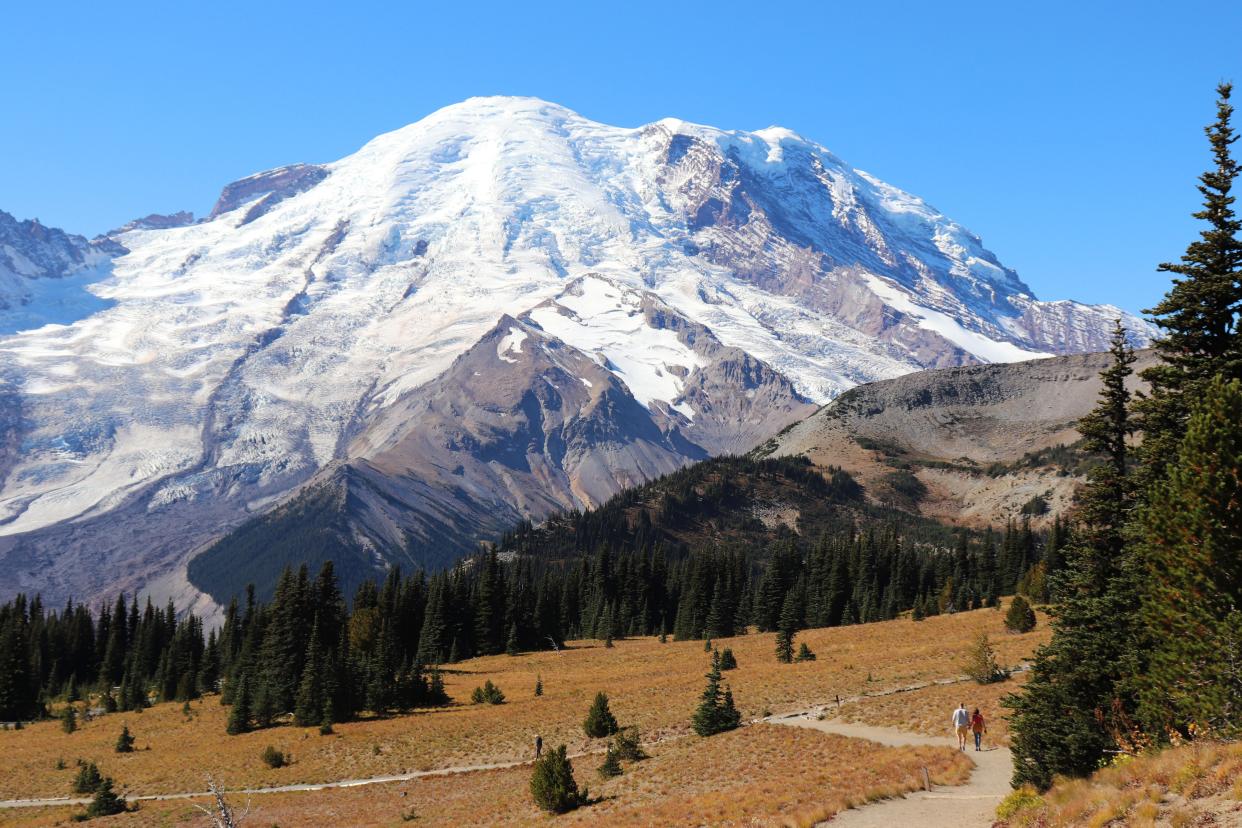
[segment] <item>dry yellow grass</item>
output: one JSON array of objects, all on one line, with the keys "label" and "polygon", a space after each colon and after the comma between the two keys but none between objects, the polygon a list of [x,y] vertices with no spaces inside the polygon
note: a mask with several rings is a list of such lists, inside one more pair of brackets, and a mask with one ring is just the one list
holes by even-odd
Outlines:
[{"label": "dry yellow grass", "polygon": [[[667,742],[653,749],[651,759],[628,765],[622,776],[600,783],[594,769],[600,762],[598,755],[575,759],[575,775],[600,801],[556,820],[563,825],[811,825],[849,807],[910,790],[921,785],[921,768],[926,767],[937,784],[960,784],[970,772],[970,761],[951,748],[890,748],[810,730],[759,724],[707,739],[694,737]],[[250,796],[251,824],[289,827],[330,825],[375,826],[401,824],[403,817],[422,825],[546,825],[549,819],[533,806],[527,789],[531,770],[525,767],[349,789]],[[190,801],[144,803],[140,811],[91,823],[100,826],[208,825]],[[73,809],[42,810],[42,822],[29,821],[33,814],[0,814],[0,826],[43,825],[66,821]],[[246,796],[233,796],[236,806],[245,806]]]},{"label": "dry yellow grass", "polygon": [[[611,650],[589,642],[562,651],[473,659],[446,671],[446,689],[455,700],[466,700],[473,688],[489,677],[505,691],[509,702],[500,706],[458,705],[391,718],[337,725],[335,735],[320,737],[315,729],[280,727],[233,737],[225,734],[226,710],[211,696],[193,704],[194,717],[187,722],[178,704],[158,705],[142,713],[113,714],[84,724],[75,734],[63,734],[57,722],[41,722],[22,731],[0,731],[0,799],[66,796],[77,757],[95,762],[130,792],[161,793],[201,789],[204,771],[228,777],[232,787],[250,787],[356,778],[424,769],[507,762],[528,758],[536,733],[548,744],[565,742],[573,753],[592,747],[580,724],[596,690],[608,691],[620,722],[639,726],[646,740],[688,733],[688,720],[703,686],[707,660],[701,642],[660,642],[647,638],[620,641]],[[818,653],[818,661],[784,665],[775,662],[773,634],[754,634],[716,642],[734,649],[740,668],[725,674],[745,718],[797,710],[832,700],[957,674],[964,649],[980,629],[991,633],[1002,663],[1018,663],[1045,639],[1046,624],[1021,637],[1003,634],[1001,612],[981,610],[915,622],[903,620],[858,626],[804,631],[797,636]],[[258,755],[268,743],[293,755],[294,764],[276,771],[265,767]],[[123,722],[137,735],[138,752],[119,756],[112,749]],[[544,696],[535,698],[532,690],[538,673],[544,678]],[[55,771],[56,759],[63,759],[70,769]]]},{"label": "dry yellow grass", "polygon": [[1014,804],[1026,804],[999,824],[1015,828],[1029,826],[1056,828],[1063,826],[1102,826],[1121,823],[1127,826],[1242,825],[1242,744],[1201,743],[1176,748],[1122,762],[1102,770],[1087,780],[1060,780],[1041,798],[1028,789],[1014,795]]}]

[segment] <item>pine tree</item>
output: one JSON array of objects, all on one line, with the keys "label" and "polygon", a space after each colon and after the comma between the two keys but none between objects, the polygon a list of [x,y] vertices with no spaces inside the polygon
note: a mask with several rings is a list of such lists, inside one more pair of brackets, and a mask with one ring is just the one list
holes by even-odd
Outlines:
[{"label": "pine tree", "polygon": [[244,672],[236,679],[237,685],[234,695],[234,700],[229,716],[226,729],[229,735],[236,735],[249,731],[251,727],[251,696],[248,676]]},{"label": "pine tree", "polygon": [[981,632],[968,652],[962,667],[964,673],[979,684],[989,684],[1008,678],[1008,674],[999,667],[996,656],[986,632]]},{"label": "pine tree", "polygon": [[584,722],[584,730],[587,736],[593,738],[601,738],[612,735],[618,731],[618,724],[609,707],[609,701],[607,695],[602,692],[598,692]]},{"label": "pine tree", "polygon": [[543,695],[543,685],[542,681],[541,676],[537,674],[536,682],[534,689],[534,695],[538,697]]},{"label": "pine tree", "polygon": [[1019,633],[1031,632],[1036,625],[1036,616],[1028,601],[1019,594],[1012,599],[1005,617],[1005,626],[1010,632]]},{"label": "pine tree", "polygon": [[805,642],[802,642],[794,659],[799,662],[812,661],[816,660],[816,655]]},{"label": "pine tree", "polygon": [[94,762],[84,763],[79,760],[79,770],[75,778],[72,789],[75,794],[93,794],[103,782],[103,778]]},{"label": "pine tree", "polygon": [[1135,701],[1125,682],[1134,671],[1137,592],[1133,556],[1126,551],[1126,525],[1133,502],[1133,485],[1129,474],[1127,441],[1133,429],[1128,414],[1129,393],[1125,384],[1135,357],[1118,322],[1111,343],[1112,364],[1101,373],[1102,387],[1096,407],[1078,423],[1088,449],[1104,460],[1093,468],[1076,498],[1078,522],[1066,553],[1066,565],[1053,587],[1061,599],[1054,612],[1052,641],[1038,652],[1024,694],[1007,697],[1005,703],[1015,711],[1011,719],[1016,785],[1030,784],[1046,789],[1055,775],[1084,776],[1096,770],[1109,750],[1117,750],[1119,734],[1127,728]]},{"label": "pine tree", "polygon": [[573,776],[573,769],[564,745],[560,745],[554,750],[549,751],[535,762],[529,789],[535,802],[542,809],[556,814],[565,813],[587,803],[589,799],[588,789],[584,788],[580,791]]},{"label": "pine tree", "polygon": [[92,800],[86,807],[86,817],[90,819],[122,813],[126,810],[126,800],[114,792],[112,777],[106,777],[99,783]]},{"label": "pine tree", "polygon": [[784,663],[791,663],[794,656],[793,642],[795,633],[798,627],[798,604],[796,591],[791,589],[784,599],[778,625],[778,632],[776,640],[776,652],[778,660]]},{"label": "pine tree", "polygon": [[325,692],[325,675],[328,669],[327,660],[324,655],[319,626],[317,620],[313,625],[307,648],[302,678],[297,691],[294,710],[295,721],[299,726],[306,727],[324,723],[325,705],[328,701]]},{"label": "pine tree", "polygon": [[67,704],[61,714],[60,719],[63,732],[70,734],[76,731],[77,727],[77,720],[76,709],[73,704]]},{"label": "pine tree", "polygon": [[620,775],[622,771],[618,755],[611,744],[607,748],[604,762],[599,766],[598,771],[599,775],[605,779],[614,777]]},{"label": "pine tree", "polygon": [[1141,715],[1151,730],[1159,734],[1172,730],[1231,738],[1242,732],[1242,448],[1242,382],[1218,378],[1207,386],[1202,401],[1192,411],[1185,438],[1178,448],[1177,458],[1151,494],[1144,516],[1143,549],[1145,564],[1142,617],[1150,645],[1149,660],[1141,680]]},{"label": "pine tree", "polygon": [[126,724],[124,725],[122,731],[115,744],[115,752],[120,753],[129,753],[134,751],[135,738],[131,734]]},{"label": "pine tree", "polygon": [[1160,264],[1160,271],[1174,273],[1173,285],[1161,302],[1148,312],[1163,334],[1152,344],[1162,361],[1144,370],[1142,376],[1150,385],[1149,396],[1135,407],[1145,436],[1141,450],[1144,486],[1162,478],[1165,465],[1175,457],[1191,405],[1216,374],[1230,379],[1242,377],[1242,346],[1239,341],[1238,316],[1242,309],[1242,223],[1234,212],[1232,187],[1239,174],[1239,164],[1231,155],[1231,145],[1238,139],[1232,128],[1231,84],[1218,86],[1217,119],[1205,129],[1212,150],[1213,166],[1198,179],[1204,206],[1193,217],[1206,223],[1198,239],[1191,243],[1179,263]]},{"label": "pine tree", "polygon": [[734,705],[731,692],[726,688],[722,691],[719,661],[718,657],[713,657],[710,671],[706,676],[708,682],[701,697],[700,703],[693,716],[691,723],[694,730],[699,736],[708,736],[736,728],[740,723],[740,715]]}]

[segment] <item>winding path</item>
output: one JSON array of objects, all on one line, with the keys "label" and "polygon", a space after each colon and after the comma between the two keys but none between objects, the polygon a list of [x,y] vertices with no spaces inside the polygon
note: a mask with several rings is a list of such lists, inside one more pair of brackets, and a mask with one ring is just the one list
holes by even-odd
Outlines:
[{"label": "winding path", "polygon": [[[1008,749],[998,749],[970,754],[977,765],[968,784],[929,793],[923,792],[900,799],[888,800],[838,814],[831,822],[832,826],[855,826],[859,828],[889,828],[908,825],[930,828],[956,828],[975,825],[990,826],[996,805],[1008,793],[1012,762]],[[826,708],[816,707],[806,711],[758,719],[754,721],[805,727],[894,746],[909,745],[948,746],[952,737],[935,738],[898,730],[817,718]],[[456,766],[388,775],[314,783],[301,783],[278,786],[227,790],[228,794],[256,795],[274,793],[316,791],[406,781],[422,778],[510,768],[531,764],[532,759],[507,762]],[[967,680],[962,676],[955,676],[843,698],[841,704],[854,704],[872,698],[914,691],[933,685],[952,684]],[[89,804],[90,798],[57,797],[0,801],[0,809],[48,807]],[[130,801],[160,801],[209,798],[213,795],[209,791],[145,794],[124,794]],[[654,744],[680,739],[682,734],[659,739]],[[572,759],[587,754],[573,754]]]},{"label": "winding path", "polygon": [[[917,826],[921,828],[968,828],[972,826],[991,826],[995,820],[995,808],[1011,790],[1012,758],[1008,748],[996,747],[975,752],[972,747],[967,750],[976,766],[967,784],[950,787],[933,786],[930,792],[921,791],[898,798],[885,800],[840,813],[824,824],[836,828],[892,828],[896,826]],[[944,747],[953,745],[954,739],[946,726],[946,736],[938,738],[889,728],[841,722],[829,719],[819,720],[811,713],[768,719],[772,723],[809,728],[849,737],[868,740],[891,746],[922,745]]]}]

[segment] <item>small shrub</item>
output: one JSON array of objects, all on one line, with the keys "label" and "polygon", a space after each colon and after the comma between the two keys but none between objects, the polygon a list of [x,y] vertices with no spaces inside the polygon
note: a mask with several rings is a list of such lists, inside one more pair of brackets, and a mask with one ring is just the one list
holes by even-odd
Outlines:
[{"label": "small shrub", "polygon": [[65,707],[60,717],[62,729],[65,733],[70,734],[76,731],[77,727],[77,721],[76,708],[71,704]]},{"label": "small shrub", "polygon": [[593,738],[603,738],[616,733],[619,729],[617,721],[610,709],[607,695],[602,692],[598,692],[584,722],[584,730],[587,736]]},{"label": "small shrub", "polygon": [[129,731],[127,725],[123,725],[122,731],[115,744],[115,751],[118,753],[130,753],[134,751],[134,745],[135,739]]},{"label": "small shrub", "polygon": [[1046,514],[1049,510],[1049,505],[1045,497],[1041,495],[1036,495],[1029,500],[1021,507],[1020,511],[1021,515],[1038,516]]},{"label": "small shrub", "polygon": [[537,675],[536,683],[534,690],[534,695],[538,697],[543,695],[543,685],[542,680],[540,675]]},{"label": "small shrub", "polygon": [[599,766],[597,770],[600,776],[606,779],[621,775],[622,769],[618,756],[611,745],[606,752],[606,756],[604,762]]},{"label": "small shrub", "polygon": [[721,652],[720,657],[719,667],[721,671],[736,669],[738,665],[733,652],[730,648],[726,648]]},{"label": "small shrub", "polygon": [[63,770],[67,768],[65,761],[61,758],[57,758],[55,765],[55,770]]},{"label": "small shrub", "polygon": [[990,644],[990,640],[985,632],[981,632],[969,651],[962,667],[964,673],[979,684],[988,684],[1003,681],[1009,677],[1008,673],[1000,668],[996,660],[995,653]]},{"label": "small shrub", "polygon": [[476,687],[471,696],[472,702],[476,704],[483,704],[483,703],[496,705],[504,703],[505,697],[502,691],[489,678],[482,687]]},{"label": "small shrub", "polygon": [[800,662],[805,661],[812,661],[816,660],[816,655],[808,646],[805,642],[802,642],[795,658],[795,660]]},{"label": "small shrub", "polygon": [[323,736],[332,735],[334,732],[333,727],[331,722],[325,722],[319,726],[319,735]]},{"label": "small shrub", "polygon": [[1023,596],[1019,595],[1014,597],[1006,614],[1004,623],[1008,630],[1015,633],[1026,633],[1034,629],[1036,625],[1036,616],[1028,601]]},{"label": "small shrub", "polygon": [[619,731],[614,738],[613,749],[621,760],[634,762],[645,760],[649,756],[643,751],[640,741],[640,733],[636,727],[628,727]]},{"label": "small shrub", "polygon": [[530,790],[535,803],[543,810],[558,814],[568,812],[588,802],[588,791],[585,787],[580,791],[573,776],[572,764],[567,757],[565,745],[561,745],[535,762],[530,784]]},{"label": "small shrub", "polygon": [[284,753],[268,744],[261,753],[261,759],[269,768],[276,769],[283,767],[288,763]]},{"label": "small shrub", "polygon": [[1039,808],[1045,803],[1038,794],[1035,788],[1029,785],[1025,785],[1010,793],[999,805],[996,812],[997,817],[1003,820],[1009,819],[1024,811]]}]

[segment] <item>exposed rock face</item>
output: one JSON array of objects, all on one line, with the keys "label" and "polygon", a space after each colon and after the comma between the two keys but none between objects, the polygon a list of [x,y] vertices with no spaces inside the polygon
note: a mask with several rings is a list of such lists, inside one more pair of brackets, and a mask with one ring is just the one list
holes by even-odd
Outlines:
[{"label": "exposed rock face", "polygon": [[[1081,477],[1055,460],[1025,462],[1023,458],[1056,447],[1071,446],[1080,439],[1075,423],[1095,406],[1100,385],[1099,373],[1110,363],[1108,353],[1072,355],[1005,365],[976,366],[928,371],[857,387],[764,444],[756,451],[763,456],[805,455],[818,465],[838,465],[855,474],[876,498],[885,496],[887,478],[897,470],[910,470],[930,489],[920,508],[929,515],[972,524],[995,524],[1016,515],[1021,507],[1037,494],[1051,502],[1050,513],[1066,509]],[[1156,361],[1152,351],[1139,351],[1136,372]],[[1131,377],[1132,391],[1141,387],[1138,379]]]},{"label": "exposed rock face", "polygon": [[241,218],[240,225],[247,224],[264,214],[281,201],[310,189],[328,176],[328,169],[322,165],[294,164],[253,175],[231,183],[225,187],[208,217],[212,219],[235,210],[248,203],[257,200]]},{"label": "exposed rock face", "polygon": [[[730,132],[669,120],[634,129],[608,127],[537,99],[487,98],[451,106],[330,164],[286,166],[231,183],[205,221],[145,219],[98,243],[102,271],[75,270],[56,281],[22,275],[20,285],[73,286],[78,293],[32,294],[22,313],[0,328],[0,376],[20,415],[0,495],[0,571],[15,573],[0,590],[47,588],[49,599],[84,598],[157,579],[185,590],[182,566],[200,545],[294,497],[301,486],[339,480],[356,504],[340,537],[364,537],[382,559],[403,544],[413,565],[419,548],[470,542],[515,517],[598,501],[619,487],[708,454],[740,450],[855,385],[928,367],[1018,360],[1102,343],[1117,309],[1042,302],[971,233],[925,203],[852,168],[818,145],[782,129]],[[524,335],[539,355],[488,351],[510,336],[498,319]],[[1146,323],[1126,317],[1140,340]],[[48,232],[26,226],[23,239]]]},{"label": "exposed rock face", "polygon": [[103,234],[103,238],[111,238],[135,230],[157,230],[174,228],[186,226],[194,222],[193,214],[188,211],[180,211],[170,214],[151,214],[128,222],[120,227]]}]

